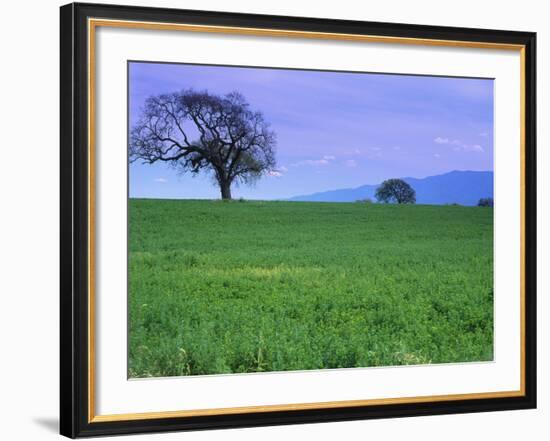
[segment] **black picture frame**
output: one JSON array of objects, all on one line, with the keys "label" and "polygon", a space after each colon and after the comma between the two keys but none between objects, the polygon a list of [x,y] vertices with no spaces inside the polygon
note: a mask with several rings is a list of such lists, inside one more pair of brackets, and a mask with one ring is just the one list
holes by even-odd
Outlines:
[{"label": "black picture frame", "polygon": [[[135,433],[243,427],[427,415],[536,408],[536,33],[401,24],[261,15],[74,3],[60,8],[60,143],[60,404],[60,433],[70,438]],[[476,42],[521,45],[524,51],[524,109],[525,175],[524,214],[524,394],[520,396],[360,406],[243,413],[234,414],[110,421],[90,421],[88,386],[89,379],[88,224],[88,57],[87,21],[90,17],[116,20],[176,23],[344,34],[384,36],[447,41]]]}]

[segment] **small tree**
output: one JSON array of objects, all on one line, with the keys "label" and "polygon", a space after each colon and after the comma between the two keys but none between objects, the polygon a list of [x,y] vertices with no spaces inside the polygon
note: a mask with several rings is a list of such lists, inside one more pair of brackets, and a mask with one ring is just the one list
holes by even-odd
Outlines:
[{"label": "small tree", "polygon": [[485,198],[480,198],[477,205],[481,207],[492,207],[494,206],[494,202],[492,197],[489,197]]},{"label": "small tree", "polygon": [[149,97],[146,101],[139,119],[132,128],[130,135],[130,161],[141,160],[145,163],[165,162],[184,172],[198,173],[202,171],[210,174],[220,189],[222,199],[231,199],[231,187],[233,183],[250,184],[275,167],[275,150],[276,142],[275,133],[270,129],[261,112],[251,110],[244,97],[238,91],[222,96],[191,90],[184,90],[180,92]]},{"label": "small tree", "polygon": [[377,200],[381,202],[387,203],[410,204],[414,204],[416,201],[416,197],[414,189],[407,183],[401,179],[390,179],[385,181],[377,188],[375,196]]},{"label": "small tree", "polygon": [[365,198],[356,200],[357,203],[372,204],[373,202],[371,198],[367,197]]}]

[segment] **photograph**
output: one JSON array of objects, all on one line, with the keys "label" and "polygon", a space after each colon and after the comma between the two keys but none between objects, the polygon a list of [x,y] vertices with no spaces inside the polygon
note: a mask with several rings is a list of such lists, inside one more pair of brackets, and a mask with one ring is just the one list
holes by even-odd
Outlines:
[{"label": "photograph", "polygon": [[128,61],[128,378],[260,373],[494,361],[493,274],[494,78],[480,78],[397,74],[390,72],[361,72],[134,61]]},{"label": "photograph", "polygon": [[[512,24],[492,6],[477,7],[475,24],[467,7],[448,14],[431,7],[414,7],[415,13],[377,15],[373,6],[326,10],[293,4],[291,9],[248,5],[221,12],[210,6],[150,5],[64,4],[59,10],[59,57],[53,57],[59,81],[59,204],[55,220],[59,222],[59,334],[59,433],[70,438],[138,434],[212,430],[242,435],[297,430],[297,438],[335,438],[348,426],[380,436],[433,438],[447,432],[462,438],[473,423],[484,438],[516,436],[530,423],[525,415],[538,412],[537,303],[537,198],[541,195],[537,180],[537,51],[541,14],[517,10]],[[33,187],[24,206],[45,201]]]}]

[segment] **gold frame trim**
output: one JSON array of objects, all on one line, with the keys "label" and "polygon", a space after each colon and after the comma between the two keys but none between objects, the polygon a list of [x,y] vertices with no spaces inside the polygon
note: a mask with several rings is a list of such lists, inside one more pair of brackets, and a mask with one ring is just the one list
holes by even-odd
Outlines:
[{"label": "gold frame trim", "polygon": [[[525,163],[526,95],[525,87],[526,65],[525,61],[526,55],[525,45],[484,42],[414,38],[336,33],[329,33],[242,27],[199,25],[99,19],[89,18],[88,23],[88,165],[88,274],[88,422],[93,423],[220,415],[301,410],[323,409],[398,404],[404,404],[513,397],[525,396],[525,326],[525,196],[526,188]],[[520,389],[516,391],[507,391],[476,393],[337,401],[205,409],[100,415],[96,415],[95,382],[95,322],[96,318],[95,305],[95,147],[95,110],[96,106],[95,49],[95,40],[96,28],[101,26],[121,28],[212,33],[274,37],[321,39],[344,41],[432,46],[472,48],[519,51],[520,57],[520,230]]]}]

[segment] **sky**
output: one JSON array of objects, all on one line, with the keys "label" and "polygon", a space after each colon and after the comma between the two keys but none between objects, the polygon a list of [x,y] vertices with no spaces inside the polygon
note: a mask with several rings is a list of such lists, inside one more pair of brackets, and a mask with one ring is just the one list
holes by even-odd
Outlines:
[{"label": "sky", "polygon": [[[253,110],[260,110],[277,136],[276,157],[278,166],[252,186],[232,186],[233,198],[258,199],[280,199],[317,192],[379,183],[388,178],[411,177],[421,178],[458,170],[493,171],[493,79],[482,79],[278,69],[135,62],[129,62],[129,123],[130,129],[139,117],[143,105],[148,96],[174,92],[189,88],[221,95],[236,91],[244,95]],[[129,197],[144,198],[207,199],[219,198],[219,190],[210,177],[203,173],[195,177],[177,172],[166,163],[144,164],[138,160],[129,166]]]}]

